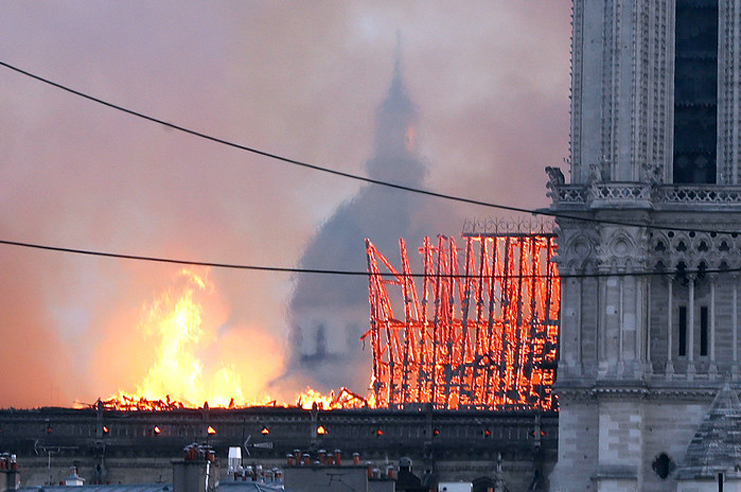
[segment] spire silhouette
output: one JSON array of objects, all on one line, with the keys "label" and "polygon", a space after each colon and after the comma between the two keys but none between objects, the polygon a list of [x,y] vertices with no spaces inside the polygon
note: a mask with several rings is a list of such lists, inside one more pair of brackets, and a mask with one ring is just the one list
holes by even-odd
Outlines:
[{"label": "spire silhouette", "polygon": [[374,156],[367,164],[368,175],[372,178],[416,187],[421,184],[425,171],[424,167],[417,157],[417,130],[418,116],[416,108],[409,96],[403,75],[403,62],[401,50],[401,35],[397,32],[397,43],[395,51],[394,69],[390,86],[385,98],[377,110],[375,133],[375,149]]},{"label": "spire silhouette", "polygon": [[[370,353],[362,351],[360,337],[368,328],[368,282],[362,277],[300,276],[297,281],[289,307],[289,319],[292,331],[292,370],[311,375],[316,382],[332,387],[349,386],[362,390],[367,384],[367,370],[370,366]],[[309,243],[300,260],[302,267],[363,271],[367,266],[365,239],[369,238],[383,251],[398,251],[398,240],[402,237],[417,245],[421,239],[413,213],[422,207],[421,198],[403,192],[375,186],[365,186],[351,199],[341,204],[323,224]],[[425,168],[416,153],[416,134],[417,112],[407,92],[403,77],[400,37],[398,37],[390,88],[376,111],[375,146],[372,157],[366,162],[367,174],[373,178],[414,186],[421,186]]]}]

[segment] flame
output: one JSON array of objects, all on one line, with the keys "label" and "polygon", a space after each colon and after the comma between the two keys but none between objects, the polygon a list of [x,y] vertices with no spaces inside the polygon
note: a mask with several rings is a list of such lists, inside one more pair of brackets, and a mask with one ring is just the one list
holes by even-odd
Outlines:
[{"label": "flame", "polygon": [[[554,410],[558,405],[551,391],[555,370],[561,280],[551,260],[557,248],[551,235],[526,234],[466,238],[465,253],[461,257],[453,239],[440,236],[436,247],[427,238],[422,249],[425,275],[421,287],[413,281],[404,242],[400,240],[401,274],[367,241],[370,278],[371,328],[361,338],[370,340],[374,356],[369,399],[344,388],[326,395],[308,387],[296,397],[294,405],[305,409],[374,408],[404,407],[430,403],[435,407],[448,409],[469,408],[517,410],[527,409]],[[122,393],[103,404],[121,409],[166,409],[195,406],[200,400],[228,408],[262,404],[288,406],[266,396],[261,403],[245,400],[241,375],[246,374],[227,364],[209,372],[198,357],[199,349],[213,341],[204,325],[204,307],[196,301],[197,295],[215,290],[206,275],[183,269],[181,275],[187,281],[177,297],[166,291],[148,309],[141,324],[147,334],[159,337],[158,356],[133,397]],[[258,344],[250,367],[258,367],[270,351]],[[391,299],[404,299],[404,322],[395,318]],[[392,273],[392,279],[381,276],[380,263]],[[391,287],[401,291],[400,296],[388,296]],[[244,359],[242,346],[232,360]]]},{"label": "flame", "polygon": [[369,400],[346,388],[341,388],[339,393],[335,394],[334,390],[330,391],[330,395],[325,395],[309,387],[297,396],[297,401],[296,405],[305,409],[312,409],[315,405],[317,409],[323,410],[355,408],[367,408],[372,406]]},{"label": "flame", "polygon": [[150,399],[170,395],[176,399],[191,404],[198,402],[209,401],[218,406],[226,406],[233,399],[239,402],[244,402],[241,379],[231,366],[225,365],[217,369],[214,374],[204,373],[204,365],[197,354],[202,345],[207,345],[213,341],[206,339],[206,333],[203,326],[203,307],[195,298],[196,294],[202,292],[213,292],[214,288],[207,276],[208,270],[200,273],[187,269],[182,269],[179,275],[187,281],[176,300],[169,291],[158,298],[147,311],[140,325],[145,334],[158,339],[157,359],[137,389],[137,395]]},{"label": "flame", "polygon": [[151,339],[156,346],[156,358],[133,395],[122,391],[105,402],[118,408],[131,409],[165,409],[196,406],[197,402],[211,402],[217,407],[244,403],[241,378],[232,365],[223,363],[217,368],[207,368],[199,355],[217,341],[214,331],[204,328],[204,307],[198,299],[199,295],[212,294],[216,291],[208,276],[209,270],[198,271],[190,269],[182,269],[178,274],[179,288],[168,289],[145,308],[139,327],[146,339]]},{"label": "flame", "polygon": [[[128,411],[147,410],[161,411],[179,408],[195,408],[201,405],[230,408],[252,406],[291,406],[267,396],[246,398],[242,374],[235,365],[221,362],[219,368],[209,367],[199,355],[212,349],[214,345],[222,347],[220,360],[243,360],[245,347],[235,352],[230,337],[219,339],[204,318],[209,316],[200,298],[215,294],[215,287],[208,277],[209,270],[182,269],[178,274],[179,287],[168,289],[145,307],[139,326],[141,332],[156,345],[156,357],[133,394],[122,390],[116,395],[98,402],[108,409]],[[326,396],[310,387],[295,397],[295,406],[306,408],[358,408],[368,406],[368,402],[362,397],[343,387],[336,396],[333,390]],[[273,351],[261,349],[268,341],[255,335],[256,359]],[[265,368],[256,368],[250,373],[254,379],[267,380]],[[259,359],[257,363],[264,363],[266,359]]]},{"label": "flame", "polygon": [[[447,409],[471,408],[499,410],[557,410],[557,402],[551,391],[555,372],[561,281],[552,259],[557,249],[553,235],[504,235],[466,237],[465,254],[461,257],[453,239],[440,236],[436,247],[427,238],[421,251],[425,268],[420,291],[413,280],[404,242],[400,240],[401,274],[367,240],[370,280],[371,327],[361,338],[370,340],[373,352],[373,368],[368,399],[345,388],[325,395],[309,387],[295,397],[295,406],[307,409],[385,408],[424,404]],[[140,324],[144,332],[158,340],[157,357],[134,395],[124,393],[100,403],[109,408],[128,410],[165,410],[195,406],[201,401],[228,408],[250,406],[292,406],[265,396],[261,401],[245,398],[241,376],[248,373],[224,362],[216,369],[206,367],[197,354],[219,338],[204,325],[204,306],[197,301],[198,296],[216,291],[206,274],[184,269],[179,273],[186,283],[176,296],[168,290],[151,304]],[[245,346],[221,342],[220,355],[231,349],[232,361],[248,360],[251,379],[271,380],[260,366],[275,359],[262,334],[250,343],[253,353],[245,358]],[[404,305],[404,322],[395,318],[389,289],[400,289]],[[391,279],[380,274],[379,262],[392,273]]]}]

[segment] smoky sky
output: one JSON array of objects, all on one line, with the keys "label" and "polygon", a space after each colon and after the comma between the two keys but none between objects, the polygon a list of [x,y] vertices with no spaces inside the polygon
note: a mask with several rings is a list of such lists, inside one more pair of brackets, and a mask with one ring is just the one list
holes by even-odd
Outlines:
[{"label": "smoky sky", "polygon": [[[96,2],[79,0],[39,2],[10,0],[0,3],[0,60],[76,89],[172,123],[274,153],[356,174],[364,174],[375,147],[374,118],[392,77],[397,32],[401,33],[405,83],[419,115],[418,153],[426,168],[425,188],[503,204],[534,208],[546,205],[544,166],[561,164],[568,151],[569,4],[567,0],[281,2],[227,1]],[[361,183],[310,171],[201,140],[75,97],[0,67],[0,239],[121,253],[250,265],[297,266],[316,233],[342,205],[363,195]],[[137,328],[144,307],[174,283],[177,266],[87,257],[0,246],[0,355],[6,375],[0,381],[0,406],[72,405],[133,388],[147,370],[151,349]],[[285,392],[312,382],[312,375],[270,386],[284,372],[290,335],[286,313],[297,278],[288,274],[213,269],[209,274],[216,291],[204,300],[213,345],[201,354],[205,363],[231,360],[243,374],[244,393],[254,397]],[[498,217],[499,211],[437,201],[434,206],[416,206],[413,224],[426,224],[419,234],[459,234],[463,217]]]}]

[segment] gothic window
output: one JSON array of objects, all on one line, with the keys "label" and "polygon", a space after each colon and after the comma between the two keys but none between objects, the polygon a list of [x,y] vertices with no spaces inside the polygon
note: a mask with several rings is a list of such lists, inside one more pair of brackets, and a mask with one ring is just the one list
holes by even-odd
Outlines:
[{"label": "gothic window", "polygon": [[678,356],[687,356],[687,310],[686,306],[679,306],[678,341]]},{"label": "gothic window", "polygon": [[708,356],[708,306],[702,306],[700,313],[700,356]]},{"label": "gothic window", "polygon": [[674,158],[673,167],[674,183],[716,183],[717,106],[718,100],[717,82],[718,60],[718,0],[677,0],[675,30],[674,129]]}]

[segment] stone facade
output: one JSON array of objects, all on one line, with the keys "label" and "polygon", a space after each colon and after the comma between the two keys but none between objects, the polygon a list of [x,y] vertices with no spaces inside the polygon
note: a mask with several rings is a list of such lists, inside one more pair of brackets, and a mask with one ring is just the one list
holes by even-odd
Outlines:
[{"label": "stone facade", "polygon": [[675,491],[689,445],[718,389],[728,379],[737,389],[739,378],[739,270],[741,266],[741,186],[739,148],[741,0],[632,0],[574,0],[573,17],[571,150],[568,182],[559,169],[548,168],[551,211],[557,213],[562,300],[559,371],[556,386],[560,404],[559,459],[551,478],[552,490],[637,491]]}]

